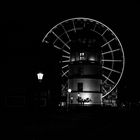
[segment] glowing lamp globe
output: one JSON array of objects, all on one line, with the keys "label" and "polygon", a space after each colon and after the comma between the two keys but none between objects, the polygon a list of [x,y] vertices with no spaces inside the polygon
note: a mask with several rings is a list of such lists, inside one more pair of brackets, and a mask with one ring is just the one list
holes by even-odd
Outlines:
[{"label": "glowing lamp globe", "polygon": [[68,89],[68,91],[70,94],[72,90],[70,89]]},{"label": "glowing lamp globe", "polygon": [[40,82],[42,81],[44,74],[40,72],[38,74],[37,72],[37,77]]}]

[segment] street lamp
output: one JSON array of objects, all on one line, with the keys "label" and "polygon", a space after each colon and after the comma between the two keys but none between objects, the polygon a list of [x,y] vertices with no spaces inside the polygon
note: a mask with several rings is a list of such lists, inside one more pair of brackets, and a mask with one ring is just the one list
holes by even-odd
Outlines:
[{"label": "street lamp", "polygon": [[38,72],[37,75],[38,82],[41,83],[36,85],[38,85],[37,98],[38,96],[39,107],[45,107],[47,103],[48,92],[46,90],[44,86],[44,82],[43,84],[42,81],[44,77],[44,73],[42,72]]},{"label": "street lamp", "polygon": [[39,82],[42,82],[44,74],[42,72],[38,72],[40,73],[37,73],[37,77]]},{"label": "street lamp", "polygon": [[72,90],[70,89],[68,89],[68,91],[70,94]]},{"label": "street lamp", "polygon": [[77,96],[80,97],[80,96],[79,92]]}]

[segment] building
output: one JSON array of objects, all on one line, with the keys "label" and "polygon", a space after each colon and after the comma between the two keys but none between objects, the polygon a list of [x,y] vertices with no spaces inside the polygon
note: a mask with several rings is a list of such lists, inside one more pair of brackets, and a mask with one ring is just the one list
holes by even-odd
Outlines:
[{"label": "building", "polygon": [[94,48],[93,46],[94,40],[89,39],[87,40],[83,40],[81,39],[79,40],[72,45],[75,46],[71,48],[70,59],[69,72],[68,85],[69,93],[67,98],[68,104],[84,105],[101,104],[102,104],[102,100],[101,95],[102,95],[101,90],[102,79],[101,78],[101,50],[95,46]]}]

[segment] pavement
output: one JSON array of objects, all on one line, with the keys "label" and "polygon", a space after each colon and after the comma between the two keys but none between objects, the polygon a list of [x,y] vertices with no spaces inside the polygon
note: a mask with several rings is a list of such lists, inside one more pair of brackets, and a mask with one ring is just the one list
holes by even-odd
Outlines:
[{"label": "pavement", "polygon": [[31,111],[27,112],[23,111],[6,111],[1,113],[1,134],[3,134],[5,138],[3,139],[10,139],[6,137],[9,137],[13,139],[28,139],[32,140],[40,139],[38,140],[47,139],[51,139],[57,137],[57,138],[66,139],[74,138],[78,137],[78,139],[84,138],[97,138],[102,137],[107,138],[111,138],[113,139],[117,137],[119,138],[120,136],[125,138],[125,137],[129,136],[136,137],[139,135],[139,127],[140,123],[139,119],[140,117],[138,108],[137,110],[131,110],[107,109],[94,109],[96,110],[90,109],[92,110],[78,111],[80,110],[58,111]]}]

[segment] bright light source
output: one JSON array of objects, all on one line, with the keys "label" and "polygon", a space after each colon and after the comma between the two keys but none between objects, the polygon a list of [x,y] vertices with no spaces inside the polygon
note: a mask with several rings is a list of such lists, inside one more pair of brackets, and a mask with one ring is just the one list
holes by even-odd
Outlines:
[{"label": "bright light source", "polygon": [[74,62],[75,60],[75,58],[71,58],[71,62]]},{"label": "bright light source", "polygon": [[83,93],[85,94],[81,94],[81,96],[83,99],[90,98],[91,98],[91,94],[89,93]]},{"label": "bright light source", "polygon": [[72,90],[70,89],[68,89],[69,94]]},{"label": "bright light source", "polygon": [[84,60],[85,58],[85,53],[81,52],[83,53],[80,53],[80,60]]},{"label": "bright light source", "polygon": [[40,82],[43,78],[44,74],[40,72],[38,74],[37,72],[37,77]]},{"label": "bright light source", "polygon": [[88,59],[91,61],[95,61],[95,57],[92,56]]},{"label": "bright light source", "polygon": [[71,97],[71,100],[73,100],[73,97]]}]

